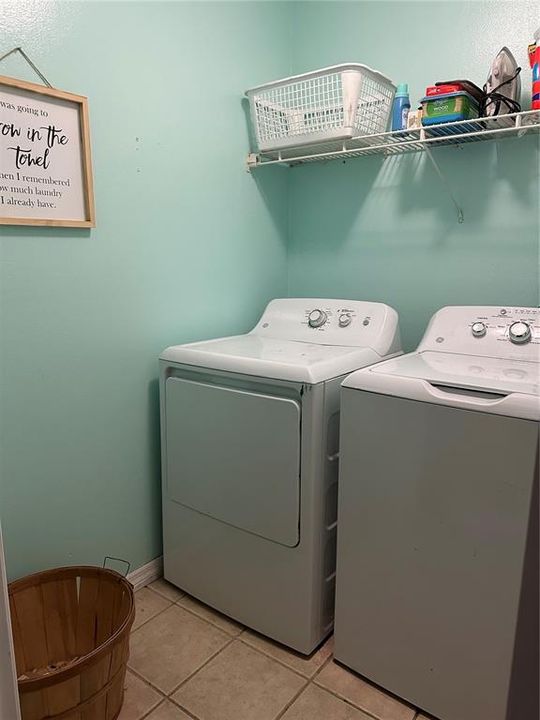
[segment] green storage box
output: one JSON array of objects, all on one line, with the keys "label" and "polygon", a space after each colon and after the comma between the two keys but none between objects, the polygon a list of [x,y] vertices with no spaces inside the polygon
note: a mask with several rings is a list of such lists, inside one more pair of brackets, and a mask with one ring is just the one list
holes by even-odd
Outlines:
[{"label": "green storage box", "polygon": [[425,97],[422,101],[422,125],[430,125],[442,123],[467,120],[479,117],[479,106],[471,95],[465,92],[455,92],[443,96]]}]

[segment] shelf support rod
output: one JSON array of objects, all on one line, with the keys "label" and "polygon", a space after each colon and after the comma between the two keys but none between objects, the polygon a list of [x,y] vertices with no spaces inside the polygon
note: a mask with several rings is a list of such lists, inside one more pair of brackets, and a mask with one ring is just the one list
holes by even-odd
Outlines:
[{"label": "shelf support rod", "polygon": [[431,162],[435,170],[441,181],[446,188],[455,207],[457,212],[458,222],[460,224],[464,222],[464,216],[463,211],[453,192],[451,187],[446,177],[443,173],[439,165],[433,156],[431,149],[426,143],[424,146],[424,151]]}]

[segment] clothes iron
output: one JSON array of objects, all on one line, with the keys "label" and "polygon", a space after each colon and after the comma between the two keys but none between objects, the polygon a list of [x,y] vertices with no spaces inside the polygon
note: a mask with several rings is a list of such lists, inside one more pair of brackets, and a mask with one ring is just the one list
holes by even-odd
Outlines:
[{"label": "clothes iron", "polygon": [[507,47],[503,47],[493,60],[484,90],[485,94],[482,110],[482,115],[487,116],[501,115],[520,111],[521,82],[520,75],[521,70],[511,52]]}]

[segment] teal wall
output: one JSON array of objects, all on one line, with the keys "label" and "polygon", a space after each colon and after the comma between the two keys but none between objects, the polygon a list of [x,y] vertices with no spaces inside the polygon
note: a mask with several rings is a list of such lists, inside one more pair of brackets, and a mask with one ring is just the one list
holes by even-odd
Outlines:
[{"label": "teal wall", "polygon": [[[289,73],[288,7],[275,3],[149,3],[2,1],[0,11],[0,53],[20,44],[55,86],[89,96],[98,227],[92,231],[2,227],[0,241],[0,510],[10,577],[63,563],[100,563],[105,554],[126,557],[136,567],[161,554],[157,371],[157,356],[165,345],[248,330],[270,298],[286,294],[286,184],[279,169],[254,181],[243,168],[248,147],[245,116],[240,100],[246,87]],[[0,73],[38,81],[20,57],[0,64]]]},{"label": "teal wall", "polygon": [[[465,224],[458,225],[454,206],[427,158],[415,155],[384,160],[374,157],[298,167],[290,170],[289,293],[293,296],[332,296],[385,301],[399,310],[405,347],[410,350],[417,344],[432,312],[447,304],[539,304],[539,173],[538,136],[528,138],[434,150],[434,154],[463,205]],[[523,68],[524,97],[530,108],[531,75],[525,51],[538,23],[538,2],[380,2],[301,2],[295,9],[293,70],[297,73],[353,59],[379,69],[397,82],[409,82],[413,107],[428,86],[437,80],[467,78],[482,86],[493,57],[504,44],[508,45]]]},{"label": "teal wall", "polygon": [[[419,155],[385,160],[370,158],[288,169],[268,167],[247,175],[243,164],[248,145],[245,112],[240,100],[245,88],[274,78],[348,60],[362,61],[380,69],[398,81],[408,81],[415,100],[429,82],[456,75],[483,82],[492,57],[505,42],[517,53],[529,89],[525,50],[537,22],[535,3],[383,2],[38,2],[3,0],[0,9],[0,52],[20,44],[57,87],[88,95],[90,102],[98,228],[91,231],[0,227],[0,510],[11,577],[62,563],[99,563],[105,554],[127,557],[135,568],[161,554],[157,366],[156,356],[165,345],[248,330],[270,298],[286,294],[380,299],[399,309],[406,348],[415,346],[432,311],[447,303],[538,304],[538,140],[526,138],[435,152],[464,206],[465,224],[457,224],[454,208],[431,167]],[[2,74],[36,79],[19,57],[0,64]]]}]

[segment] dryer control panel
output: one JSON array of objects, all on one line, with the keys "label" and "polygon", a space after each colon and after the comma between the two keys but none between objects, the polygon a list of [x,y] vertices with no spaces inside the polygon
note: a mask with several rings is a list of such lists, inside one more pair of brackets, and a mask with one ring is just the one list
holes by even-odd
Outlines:
[{"label": "dryer control panel", "polygon": [[326,345],[353,347],[371,347],[381,355],[401,351],[398,326],[398,315],[394,309],[382,303],[352,300],[311,298],[275,299],[269,303],[261,319],[251,333],[263,336]]},{"label": "dryer control panel", "polygon": [[[304,309],[302,323],[313,329],[317,329],[321,331],[330,332],[335,329],[354,328],[360,323],[362,327],[367,328],[374,320],[380,323],[385,321],[382,312],[374,312],[374,308],[367,305],[375,305],[371,303],[364,304],[364,307],[355,307],[350,301],[346,304],[339,307],[334,307],[326,303],[325,307],[318,307],[311,309],[308,307]],[[338,340],[340,335],[335,336]]]},{"label": "dryer control panel", "polygon": [[422,351],[426,350],[461,353],[471,355],[518,359],[526,361],[540,362],[540,309],[528,307],[468,306],[444,307],[433,316],[418,350]]}]

